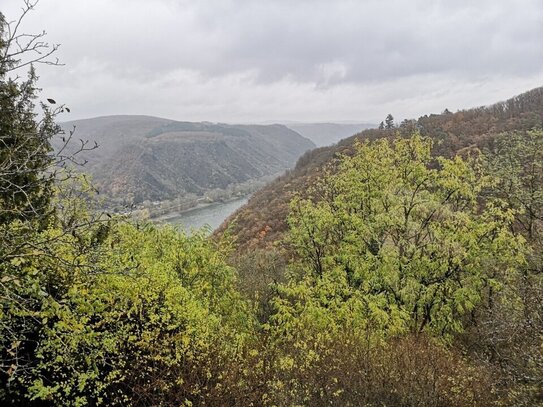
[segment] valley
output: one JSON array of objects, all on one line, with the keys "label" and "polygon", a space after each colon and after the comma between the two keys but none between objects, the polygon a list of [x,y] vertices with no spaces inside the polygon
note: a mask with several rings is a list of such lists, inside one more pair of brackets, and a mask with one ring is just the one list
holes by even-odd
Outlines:
[{"label": "valley", "polygon": [[222,201],[248,195],[294,165],[298,157],[315,146],[311,141],[282,125],[236,125],[182,122],[147,116],[110,116],[62,123],[65,133],[74,131],[74,138],[99,146],[89,151],[84,151],[78,158],[87,162],[80,170],[89,174],[103,197],[105,207],[115,212],[125,212],[127,208],[148,212],[149,217],[161,216],[170,211],[186,210],[199,204]]},{"label": "valley", "polygon": [[160,406],[251,407],[543,407],[543,15],[540,0],[477,2],[239,2],[150,0],[142,2],[3,0],[0,10],[0,406],[23,407]]}]

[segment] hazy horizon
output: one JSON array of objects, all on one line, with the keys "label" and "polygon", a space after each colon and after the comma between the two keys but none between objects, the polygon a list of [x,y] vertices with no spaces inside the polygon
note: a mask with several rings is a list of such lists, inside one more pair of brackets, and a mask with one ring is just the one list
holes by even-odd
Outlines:
[{"label": "hazy horizon", "polygon": [[289,125],[308,125],[312,124],[323,125],[329,124],[340,125],[373,125],[377,127],[378,123],[374,123],[351,120],[325,121],[314,121],[310,122],[291,120],[267,120],[256,122],[251,121],[243,122],[224,122],[208,120],[193,121],[161,116],[144,114],[114,114],[108,114],[96,116],[84,117],[74,119],[64,115],[65,120],[58,121],[61,123],[76,121],[91,120],[110,117],[124,117],[122,116],[131,117],[151,117],[168,120],[184,122],[207,122],[215,124],[244,125],[268,125],[279,124],[288,126]]}]

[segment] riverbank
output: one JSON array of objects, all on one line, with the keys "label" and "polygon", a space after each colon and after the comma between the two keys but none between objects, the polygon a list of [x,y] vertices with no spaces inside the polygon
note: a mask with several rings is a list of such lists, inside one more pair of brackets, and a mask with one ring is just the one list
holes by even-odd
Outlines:
[{"label": "riverbank", "polygon": [[223,204],[247,197],[263,187],[280,174],[262,177],[258,179],[253,179],[240,184],[231,185],[224,189],[214,189],[206,191],[203,195],[197,195],[193,193],[187,193],[170,200],[154,201],[145,201],[132,207],[130,211],[126,212],[126,203],[116,205],[112,204],[106,206],[114,213],[128,214],[135,218],[142,219],[146,219],[159,222],[182,213],[189,211],[219,204]]}]

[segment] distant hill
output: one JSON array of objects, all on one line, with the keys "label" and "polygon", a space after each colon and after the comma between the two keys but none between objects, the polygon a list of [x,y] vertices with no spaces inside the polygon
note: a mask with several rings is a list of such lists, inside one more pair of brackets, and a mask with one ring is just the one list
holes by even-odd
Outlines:
[{"label": "distant hill", "polygon": [[82,155],[89,162],[83,169],[92,175],[99,189],[110,198],[138,204],[146,200],[166,200],[188,193],[200,195],[211,189],[220,189],[239,183],[279,173],[293,166],[300,155],[315,146],[311,141],[282,125],[236,125],[182,122],[147,116],[108,116],[62,123],[64,130],[76,128],[74,138],[98,143],[99,148]]},{"label": "distant hill", "polygon": [[393,137],[412,134],[417,129],[422,135],[432,137],[435,141],[434,154],[449,156],[473,147],[483,148],[492,144],[493,139],[501,132],[515,130],[525,130],[543,126],[543,86],[504,101],[488,106],[463,110],[453,113],[446,111],[441,114],[425,115],[416,120],[405,120],[399,127],[389,130],[369,129],[344,140],[333,146],[317,148],[306,153],[298,161],[294,170],[279,178],[254,194],[246,205],[230,216],[216,233],[220,234],[224,227],[236,219],[232,232],[237,236],[240,252],[257,247],[265,247],[280,239],[287,228],[286,220],[289,209],[289,202],[295,194],[303,195],[321,173],[324,166],[334,161],[338,154],[350,154],[353,150],[353,145],[356,140],[371,140],[386,137]]},{"label": "distant hill", "polygon": [[377,127],[375,124],[363,123],[348,124],[342,123],[287,123],[286,126],[314,142],[317,147],[332,145],[343,139],[358,133],[365,129]]}]

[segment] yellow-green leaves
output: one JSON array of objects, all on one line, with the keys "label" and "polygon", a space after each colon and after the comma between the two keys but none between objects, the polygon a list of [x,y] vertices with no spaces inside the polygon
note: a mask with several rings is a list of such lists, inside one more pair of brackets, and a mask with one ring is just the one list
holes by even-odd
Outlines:
[{"label": "yellow-green leaves", "polygon": [[[63,277],[58,280],[64,284],[63,295],[51,300],[42,311],[42,324],[40,344],[36,351],[38,363],[24,378],[31,398],[53,397],[60,403],[67,405],[98,405],[102,402],[126,404],[136,393],[141,397],[162,400],[165,394],[179,402],[204,396],[211,382],[218,382],[221,369],[212,365],[212,361],[234,361],[244,344],[253,337],[253,320],[248,307],[234,289],[235,277],[234,270],[224,262],[225,254],[201,233],[188,237],[172,228],[112,223],[109,235],[82,258],[78,278]],[[71,249],[60,244],[57,255],[71,261]],[[59,264],[54,264],[58,269],[49,272],[62,274],[66,271]],[[91,260],[93,273],[85,272]]]},{"label": "yellow-green leaves", "polygon": [[[291,206],[289,244],[299,253],[291,268],[298,271],[292,275],[307,274],[302,280],[292,280],[284,289],[284,296],[291,301],[278,302],[278,314],[300,301],[307,305],[302,309],[287,311],[304,319],[310,307],[322,308],[335,324],[345,314],[343,309],[356,300],[365,306],[358,308],[356,317],[366,321],[357,325],[364,327],[372,321],[372,327],[385,334],[399,332],[405,327],[417,332],[429,331],[442,336],[462,329],[461,317],[479,303],[498,273],[504,270],[512,271],[523,255],[523,241],[511,233],[512,210],[491,202],[481,206],[478,202],[480,192],[493,181],[482,173],[480,160],[476,158],[433,159],[431,155],[432,142],[416,134],[412,138],[358,143],[354,157],[343,157],[336,174],[326,176],[319,185],[318,199],[294,200]],[[315,319],[321,317],[317,310],[312,310]],[[307,292],[300,296],[300,287],[304,287]]]}]

